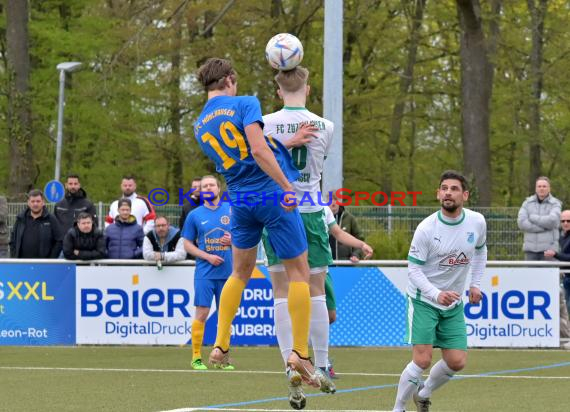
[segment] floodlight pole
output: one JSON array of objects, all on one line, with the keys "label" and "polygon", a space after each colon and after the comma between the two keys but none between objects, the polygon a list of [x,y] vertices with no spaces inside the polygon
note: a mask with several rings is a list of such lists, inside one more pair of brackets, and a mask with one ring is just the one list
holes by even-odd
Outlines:
[{"label": "floodlight pole", "polygon": [[343,183],[343,0],[325,0],[324,31],[324,63],[323,86],[323,116],[334,123],[333,141],[329,152],[324,164],[322,182],[322,189],[324,193],[341,188]]},{"label": "floodlight pole", "polygon": [[59,88],[58,111],[57,131],[56,150],[55,173],[55,180],[59,181],[60,175],[61,154],[63,137],[63,123],[65,100],[65,90],[66,72],[71,72],[76,70],[81,66],[81,62],[65,62],[57,65],[57,69],[60,71],[59,78]]}]

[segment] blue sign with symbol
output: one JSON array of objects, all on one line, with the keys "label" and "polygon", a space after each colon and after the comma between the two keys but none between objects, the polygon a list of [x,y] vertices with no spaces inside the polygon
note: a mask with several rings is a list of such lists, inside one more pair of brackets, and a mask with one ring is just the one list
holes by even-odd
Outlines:
[{"label": "blue sign with symbol", "polygon": [[44,190],[44,194],[46,198],[49,202],[58,202],[63,199],[65,194],[65,190],[64,185],[60,182],[56,180],[53,180],[48,182],[45,186]]}]

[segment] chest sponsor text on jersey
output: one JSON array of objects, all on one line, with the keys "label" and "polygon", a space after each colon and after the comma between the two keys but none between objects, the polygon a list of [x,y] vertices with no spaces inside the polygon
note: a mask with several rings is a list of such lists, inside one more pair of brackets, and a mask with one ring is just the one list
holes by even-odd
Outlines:
[{"label": "chest sponsor text on jersey", "polygon": [[470,262],[469,258],[461,251],[453,252],[448,254],[439,261],[439,269],[453,269],[464,266],[469,264]]}]

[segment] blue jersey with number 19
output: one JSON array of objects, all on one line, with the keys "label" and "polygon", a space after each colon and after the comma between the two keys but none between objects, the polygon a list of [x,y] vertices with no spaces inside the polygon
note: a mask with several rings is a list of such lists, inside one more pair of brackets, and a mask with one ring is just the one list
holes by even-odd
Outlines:
[{"label": "blue jersey with number 19", "polygon": [[[258,165],[252,155],[249,144],[246,138],[245,127],[257,122],[263,130],[263,123],[260,105],[258,99],[252,96],[217,96],[208,100],[194,126],[195,137],[206,155],[215,162],[217,172],[223,175],[227,183],[231,199],[235,200],[235,192],[272,192],[280,190],[276,182],[267,175]],[[291,183],[299,177],[299,173],[294,166],[290,155],[282,144],[266,137],[269,146],[272,150],[283,172]]]}]

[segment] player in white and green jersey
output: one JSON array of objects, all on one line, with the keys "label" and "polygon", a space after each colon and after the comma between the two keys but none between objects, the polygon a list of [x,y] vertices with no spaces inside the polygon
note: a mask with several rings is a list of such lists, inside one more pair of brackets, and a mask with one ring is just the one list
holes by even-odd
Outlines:
[{"label": "player in white and green jersey", "polygon": [[[413,396],[418,411],[429,411],[431,393],[450,380],[453,375],[465,367],[467,355],[467,341],[462,296],[470,272],[469,303],[478,304],[481,298],[480,284],[487,260],[485,217],[478,213],[462,207],[469,197],[466,179],[455,171],[446,171],[441,176],[437,196],[442,209],[423,220],[415,231],[408,256],[407,321],[406,342],[413,344],[413,359],[405,368],[400,378],[394,411],[405,411],[405,402]],[[428,379],[422,383],[422,372],[431,365],[433,347],[442,348],[442,359],[431,368]]]},{"label": "player in white and green jersey", "polygon": [[[328,265],[332,264],[332,255],[328,240],[328,232],[324,212],[327,202],[320,194],[320,182],[324,161],[333,137],[333,123],[307,110],[305,106],[310,87],[307,83],[309,72],[306,68],[298,66],[292,70],[279,72],[274,78],[279,86],[278,93],[284,102],[284,107],[280,110],[263,117],[265,135],[282,143],[290,150],[295,165],[300,173],[300,178],[293,183],[299,208],[306,232],[308,245],[308,261],[310,269],[311,312],[310,335],[315,357],[316,372],[323,392],[335,392],[335,386],[325,372],[328,358],[329,325],[325,294],[325,278]],[[288,310],[288,281],[284,267],[274,253],[268,239],[265,235],[263,239],[268,261],[268,267],[271,277],[274,294],[274,316],[278,340],[285,362],[291,350],[286,342],[290,341],[291,325]],[[292,393],[290,388],[290,403],[292,407],[297,408],[304,404],[304,393]],[[312,135],[301,135],[295,138],[295,133],[301,127],[310,129]]]},{"label": "player in white and green jersey", "polygon": [[[332,122],[313,113],[305,108],[304,102],[310,87],[306,84],[306,91],[299,95],[297,99],[290,99],[291,103],[287,104],[279,111],[263,116],[265,134],[283,143],[290,151],[294,163],[301,175],[299,179],[293,183],[299,203],[298,208],[301,213],[310,213],[323,210],[327,202],[322,196],[320,190],[320,185],[324,162],[332,142],[334,126]],[[293,82],[298,80],[306,69],[298,66],[293,71],[281,72],[276,77],[277,81],[283,83],[279,91],[281,97],[288,94],[284,87],[295,87]],[[294,135],[302,124],[310,124],[313,128],[313,136],[309,136],[300,140],[295,140]]]}]

